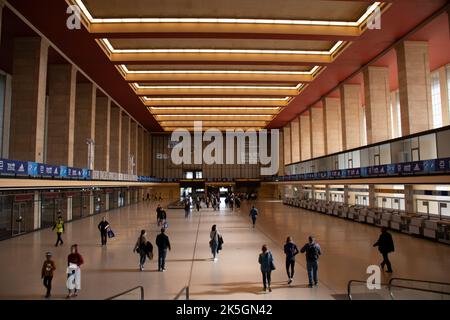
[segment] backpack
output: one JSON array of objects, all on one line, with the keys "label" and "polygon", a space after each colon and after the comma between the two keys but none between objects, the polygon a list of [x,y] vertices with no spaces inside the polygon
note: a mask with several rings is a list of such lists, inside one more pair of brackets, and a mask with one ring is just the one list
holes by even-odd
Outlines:
[{"label": "backpack", "polygon": [[318,260],[319,256],[318,250],[316,246],[313,244],[308,244],[306,251],[306,255],[307,259],[311,261],[315,261]]}]

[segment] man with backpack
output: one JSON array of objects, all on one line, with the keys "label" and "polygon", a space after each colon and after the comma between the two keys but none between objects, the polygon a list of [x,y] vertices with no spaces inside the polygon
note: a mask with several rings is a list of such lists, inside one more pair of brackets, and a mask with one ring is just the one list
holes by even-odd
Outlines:
[{"label": "man with backpack", "polygon": [[251,208],[249,216],[251,216],[253,227],[254,228],[255,228],[256,220],[258,214],[258,210],[254,207],[256,206],[252,206],[252,210]]},{"label": "man with backpack", "polygon": [[319,244],[315,240],[313,236],[309,236],[308,241],[302,248],[300,251],[301,253],[305,253],[309,283],[308,287],[311,288],[313,287],[313,280],[316,287],[318,284],[318,260],[321,253],[321,249]]}]

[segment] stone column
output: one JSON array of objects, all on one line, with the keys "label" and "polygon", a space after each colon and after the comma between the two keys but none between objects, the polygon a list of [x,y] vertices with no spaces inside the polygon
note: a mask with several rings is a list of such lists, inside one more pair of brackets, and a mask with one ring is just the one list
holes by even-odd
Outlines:
[{"label": "stone column", "polygon": [[13,60],[12,95],[11,124],[10,133],[9,158],[15,160],[44,162],[44,145],[45,123],[46,96],[47,65],[49,44],[43,39],[35,37],[36,38],[18,38],[14,39]]},{"label": "stone column", "polygon": [[133,165],[130,161],[130,174],[137,174],[138,164],[137,141],[137,125],[135,121],[131,120],[130,121],[130,158],[132,154],[134,158],[134,167],[133,169]]},{"label": "stone column", "polygon": [[119,172],[127,174],[129,173],[129,166],[130,144],[130,118],[126,113],[122,113],[121,142],[121,171]]},{"label": "stone column", "polygon": [[414,205],[414,190],[413,185],[404,185],[404,190],[405,208],[405,212],[409,213],[413,213],[415,212]]},{"label": "stone column", "polygon": [[291,160],[293,163],[298,162],[301,160],[300,147],[300,130],[299,119],[295,117],[290,124],[291,128]]},{"label": "stone column", "polygon": [[283,176],[285,175],[285,171],[284,152],[284,130],[280,130],[279,137],[279,167],[278,174],[279,176]]},{"label": "stone column", "polygon": [[441,96],[442,119],[442,126],[446,126],[450,125],[449,104],[449,91],[447,75],[447,67],[444,66],[439,69],[440,88]]},{"label": "stone column", "polygon": [[369,193],[368,200],[369,200],[368,207],[371,208],[375,208],[377,206],[376,203],[375,185],[373,184],[369,184],[368,193]]},{"label": "stone column", "polygon": [[325,154],[331,154],[336,153],[342,151],[342,137],[341,112],[340,99],[338,98],[327,97],[323,99],[323,111],[325,139]]},{"label": "stone column", "polygon": [[287,165],[291,163],[292,162],[291,159],[292,154],[291,151],[291,129],[289,124],[283,128],[284,144],[284,164]]},{"label": "stone column", "polygon": [[362,106],[360,93],[361,89],[361,85],[345,84],[340,87],[341,103],[340,105],[341,109],[342,135],[342,149],[347,150],[360,147],[362,138],[360,125],[361,123],[360,114],[360,110]]},{"label": "stone column", "polygon": [[3,158],[8,159],[9,157],[10,133],[11,123],[11,115],[12,93],[12,76],[8,74],[6,75],[5,94],[4,99],[3,122],[3,133],[2,156]]},{"label": "stone column", "polygon": [[311,146],[311,139],[310,122],[309,115],[310,111],[309,110],[300,115],[299,119],[300,123],[300,128],[301,150],[301,159],[302,161],[310,159],[312,157]]},{"label": "stone column", "polygon": [[[75,114],[75,128],[74,151],[74,166],[80,168],[89,168],[88,155],[89,148],[86,140],[90,139],[95,140],[95,126],[96,104],[96,86],[91,83],[78,83],[76,91]],[[95,158],[94,160],[94,168],[95,166]]]},{"label": "stone column", "polygon": [[365,99],[366,103],[365,107],[366,119],[367,143],[370,144],[382,141],[389,140],[390,125],[389,108],[390,104],[389,71],[387,67],[368,67],[363,71],[364,80]]},{"label": "stone column", "polygon": [[109,151],[109,171],[118,173],[121,172],[121,125],[122,121],[121,112],[120,108],[114,105],[112,105],[110,109],[110,137],[109,142],[110,146]]},{"label": "stone column", "polygon": [[349,185],[344,185],[344,204],[348,205],[349,203]]},{"label": "stone column", "polygon": [[324,136],[325,138],[324,125],[323,112],[322,107],[311,107],[310,110],[310,119],[311,123],[310,124],[311,134],[310,136],[311,140],[312,158],[323,156],[325,153],[325,149]]},{"label": "stone column", "polygon": [[77,71],[74,65],[50,65],[48,68],[48,108],[47,131],[47,157],[46,162],[53,165],[73,166],[74,154],[74,140],[76,84]]},{"label": "stone column", "polygon": [[67,214],[67,221],[71,221],[73,218],[73,213],[72,209],[73,205],[73,197],[71,196],[67,198],[67,210],[66,208]]},{"label": "stone column", "polygon": [[33,210],[34,220],[33,218],[34,224],[34,230],[39,229],[41,226],[41,206],[40,191],[34,191],[34,201],[33,205],[34,205]]},{"label": "stone column", "polygon": [[111,101],[108,97],[96,97],[95,129],[95,170],[103,171],[107,171],[108,166],[109,150],[109,141],[108,136],[109,130],[109,118],[108,114],[110,109]]},{"label": "stone column", "polygon": [[137,174],[141,176],[144,175],[144,132],[142,127],[140,126],[138,126],[138,167]]},{"label": "stone column", "polygon": [[398,72],[401,114],[402,131],[403,135],[408,135],[427,130],[433,128],[432,108],[431,97],[431,80],[429,60],[429,53],[428,42],[424,41],[404,41],[396,48],[397,54]]},{"label": "stone column", "polygon": [[392,129],[393,127],[392,138],[402,137],[401,136],[401,128],[399,125],[400,113],[398,109],[397,108],[397,104],[399,103],[396,91],[392,91],[394,92],[391,92],[391,104],[392,124]]}]

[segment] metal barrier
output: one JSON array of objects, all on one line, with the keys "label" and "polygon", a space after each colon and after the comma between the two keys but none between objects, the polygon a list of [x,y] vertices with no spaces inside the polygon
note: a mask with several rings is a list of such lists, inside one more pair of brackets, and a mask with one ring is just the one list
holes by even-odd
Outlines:
[{"label": "metal barrier", "polygon": [[136,290],[139,289],[140,293],[140,299],[138,300],[144,300],[144,290],[143,286],[139,286],[132,288],[123,292],[113,296],[106,299],[104,300],[114,300],[120,297],[127,295],[127,294]]},{"label": "metal barrier", "polygon": [[450,291],[445,292],[440,290],[422,288],[402,285],[393,285],[392,283],[396,281],[408,281],[431,285],[442,285],[446,286],[450,284],[444,283],[420,280],[396,278],[392,278],[390,282],[386,284],[380,283],[380,289],[367,289],[367,281],[355,280],[349,280],[347,287],[347,294],[350,300],[355,300],[355,294],[352,289],[353,284],[364,284],[364,291],[360,299],[367,300],[422,300],[426,299],[431,300],[450,300]]},{"label": "metal barrier", "polygon": [[187,286],[180,290],[180,292],[175,296],[174,300],[179,300],[179,299],[183,294],[185,291],[185,297],[186,299],[184,300],[189,300],[189,286]]}]

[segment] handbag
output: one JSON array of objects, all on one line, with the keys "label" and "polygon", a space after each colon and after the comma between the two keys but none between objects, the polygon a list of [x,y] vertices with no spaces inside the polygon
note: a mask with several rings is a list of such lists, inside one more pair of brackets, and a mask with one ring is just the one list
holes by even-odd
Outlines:
[{"label": "handbag", "polygon": [[114,232],[110,229],[109,229],[107,233],[109,239],[110,238],[114,238],[115,236]]}]

